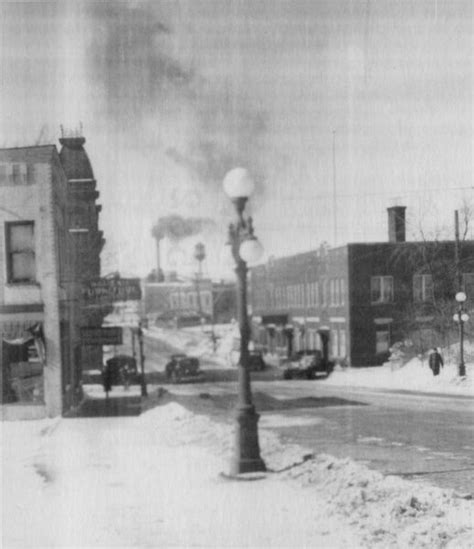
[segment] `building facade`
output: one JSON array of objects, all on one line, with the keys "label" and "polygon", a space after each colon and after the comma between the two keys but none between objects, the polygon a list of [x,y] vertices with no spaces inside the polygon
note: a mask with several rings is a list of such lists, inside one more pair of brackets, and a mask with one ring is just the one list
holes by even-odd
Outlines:
[{"label": "building facade", "polygon": [[303,348],[320,349],[329,357],[341,363],[356,366],[379,365],[388,359],[390,347],[395,343],[415,337],[420,339],[421,348],[440,344],[440,339],[451,331],[455,292],[462,286],[470,298],[474,301],[474,242],[463,241],[458,248],[458,263],[456,259],[456,245],[455,241],[405,242],[405,207],[389,208],[389,240],[385,243],[354,243],[332,249],[323,247],[316,251],[274,260],[251,270],[251,298],[255,341],[269,351],[286,355]]},{"label": "building facade", "polygon": [[[61,138],[62,148],[60,154],[54,145],[0,149],[0,333],[1,349],[0,358],[2,413],[4,418],[35,418],[62,414],[79,402],[82,396],[81,379],[83,356],[80,334],[80,327],[103,322],[99,312],[87,313],[81,301],[81,286],[83,279],[100,274],[100,251],[103,245],[103,237],[97,226],[98,208],[95,204],[98,194],[83,189],[91,184],[92,171],[84,174],[84,161],[78,157],[88,157],[82,148],[83,138]],[[80,221],[75,210],[84,209],[84,204],[88,205],[88,212]],[[83,185],[77,192],[76,185]]]},{"label": "building facade", "polygon": [[145,316],[155,322],[179,326],[197,324],[203,319],[208,323],[213,317],[213,305],[212,282],[208,279],[203,279],[191,281],[180,281],[173,275],[163,282],[156,282],[144,281],[143,286],[143,304]]}]

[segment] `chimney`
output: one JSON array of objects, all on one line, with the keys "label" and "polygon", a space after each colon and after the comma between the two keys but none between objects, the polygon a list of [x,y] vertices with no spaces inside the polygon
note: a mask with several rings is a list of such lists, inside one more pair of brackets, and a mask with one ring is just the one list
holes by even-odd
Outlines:
[{"label": "chimney", "polygon": [[157,269],[156,274],[157,272],[157,280],[158,282],[162,282],[164,281],[164,277],[163,272],[161,268],[160,251],[160,239],[156,237],[156,253]]},{"label": "chimney", "polygon": [[389,242],[394,243],[405,242],[406,238],[405,215],[406,206],[394,206],[387,208],[388,214],[388,224]]}]

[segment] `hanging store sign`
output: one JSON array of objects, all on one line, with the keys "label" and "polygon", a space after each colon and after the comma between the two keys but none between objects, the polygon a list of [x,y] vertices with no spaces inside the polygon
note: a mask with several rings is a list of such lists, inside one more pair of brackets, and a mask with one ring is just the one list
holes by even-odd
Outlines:
[{"label": "hanging store sign", "polygon": [[81,327],[81,341],[83,345],[121,345],[123,341],[123,336],[122,327],[118,326],[119,327]]},{"label": "hanging store sign", "polygon": [[82,294],[85,305],[100,305],[109,304],[122,301],[135,301],[141,299],[141,287],[139,278],[102,278],[88,281],[83,284]]}]

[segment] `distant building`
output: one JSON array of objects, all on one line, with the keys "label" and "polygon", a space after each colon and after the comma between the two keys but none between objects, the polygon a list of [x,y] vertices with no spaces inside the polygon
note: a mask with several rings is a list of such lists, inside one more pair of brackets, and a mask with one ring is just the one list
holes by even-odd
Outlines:
[{"label": "distant building", "polygon": [[164,282],[155,282],[145,281],[143,285],[143,303],[145,315],[158,323],[178,326],[199,324],[203,320],[208,323],[213,317],[212,282],[208,279],[203,279],[192,281],[179,281],[175,273],[168,273]]},{"label": "distant building", "polygon": [[236,318],[236,288],[235,283],[223,282],[214,282],[206,278],[183,281],[178,279],[176,273],[166,273],[164,282],[157,282],[153,275],[143,282],[143,307],[145,315],[153,320],[163,324],[179,326],[198,324],[202,322],[227,323]]},{"label": "distant building", "polygon": [[[441,303],[454,307],[456,284],[455,241],[405,242],[405,207],[398,206],[389,209],[389,241],[385,243],[353,243],[332,249],[323,247],[318,250],[272,260],[251,270],[251,302],[253,313],[255,342],[271,351],[285,355],[302,348],[319,348],[330,357],[353,366],[381,365],[388,358],[390,346],[416,332],[429,345],[438,344],[441,327],[437,325]],[[465,240],[460,247],[460,271],[468,296],[474,301],[474,242]],[[446,317],[452,324],[452,312],[448,311]]]},{"label": "distant building", "polygon": [[[100,275],[100,254],[104,240],[97,223],[100,206],[96,205],[97,193],[91,167],[83,147],[84,139],[80,137],[63,137],[60,141],[63,146],[59,155],[54,145],[0,149],[0,333],[1,351],[0,358],[2,413],[4,418],[31,418],[59,415],[78,403],[82,396],[81,385],[82,360],[85,353],[80,341],[80,326],[101,325],[104,310],[85,311],[81,302],[81,285],[83,280]],[[91,353],[93,359],[101,360],[99,352]]]}]

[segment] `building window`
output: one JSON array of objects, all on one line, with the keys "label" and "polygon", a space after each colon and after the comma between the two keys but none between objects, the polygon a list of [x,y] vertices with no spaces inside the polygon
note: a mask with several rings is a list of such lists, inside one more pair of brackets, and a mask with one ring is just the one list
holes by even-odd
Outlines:
[{"label": "building window", "polygon": [[26,185],[28,182],[28,167],[26,163],[18,163],[8,164],[2,163],[0,166],[0,185]]},{"label": "building window", "polygon": [[9,283],[31,283],[36,281],[35,241],[34,240],[34,222],[29,221],[25,222],[14,222],[6,223],[6,240],[7,262],[7,279]]},{"label": "building window", "polygon": [[341,304],[341,294],[340,287],[341,289],[340,282],[341,282],[340,279],[335,279],[335,304],[338,306],[342,305]]},{"label": "building window", "polygon": [[415,302],[420,302],[433,301],[433,284],[432,275],[426,274],[421,275],[415,275],[413,278],[413,297]]},{"label": "building window", "polygon": [[344,279],[340,279],[340,303],[341,305],[345,305],[345,281]]},{"label": "building window", "polygon": [[335,280],[333,279],[331,279],[329,283],[330,287],[330,305],[332,306],[336,304],[335,301]]},{"label": "building window", "polygon": [[210,312],[211,310],[211,297],[209,293],[207,292],[206,291],[203,295],[203,307],[206,312]]},{"label": "building window", "polygon": [[314,301],[314,305],[319,306],[320,301],[319,290],[319,284],[320,283],[316,282],[314,284],[314,297],[315,297]]},{"label": "building window", "polygon": [[321,305],[325,307],[327,304],[328,300],[328,296],[327,287],[328,289],[327,279],[324,279],[322,282],[321,301]]},{"label": "building window", "polygon": [[467,273],[463,274],[463,284],[464,290],[467,296],[471,301],[474,300],[474,273]]},{"label": "building window", "polygon": [[393,276],[372,276],[371,279],[371,303],[389,303],[393,302]]},{"label": "building window", "polygon": [[180,302],[179,295],[175,293],[173,293],[172,295],[171,293],[170,299],[171,309],[179,309],[180,305]]},{"label": "building window", "polygon": [[338,331],[339,330],[335,329],[332,332],[332,356],[334,357],[338,357],[339,355],[339,342]]},{"label": "building window", "polygon": [[389,352],[390,344],[390,329],[389,325],[381,326],[376,328],[376,354],[386,353]]},{"label": "building window", "polygon": [[346,347],[346,330],[344,329],[340,329],[339,334],[339,356],[343,358],[347,356]]}]

